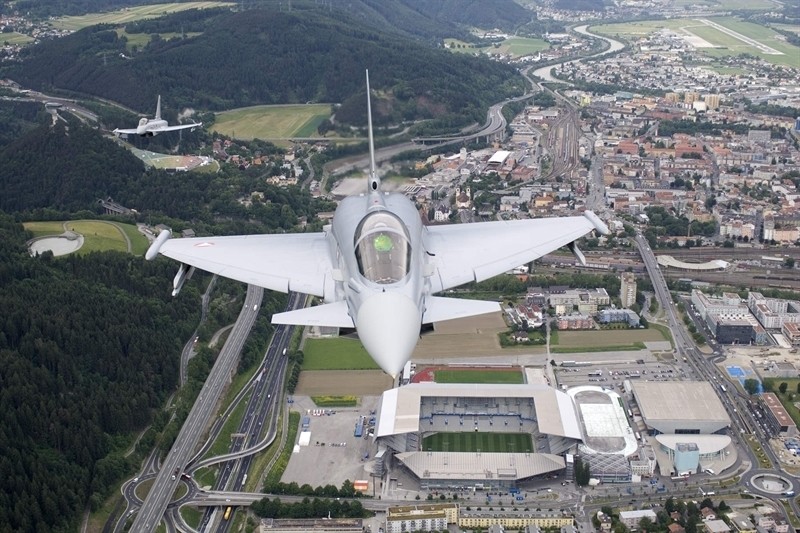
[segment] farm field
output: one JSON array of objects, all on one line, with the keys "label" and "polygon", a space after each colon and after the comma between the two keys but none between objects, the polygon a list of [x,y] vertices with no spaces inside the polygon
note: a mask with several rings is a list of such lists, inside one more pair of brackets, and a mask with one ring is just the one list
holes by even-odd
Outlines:
[{"label": "farm field", "polygon": [[303,371],[312,370],[370,370],[379,368],[366,351],[358,340],[340,337],[328,339],[307,339],[303,345],[304,359],[301,367]]},{"label": "farm field", "polygon": [[332,370],[320,370],[316,371],[305,371],[301,372],[295,392],[296,395],[318,396],[378,396],[393,386],[393,380],[389,375],[380,370],[360,370],[354,371]]},{"label": "farm field", "polygon": [[495,433],[473,432],[463,432],[459,433],[436,433],[423,439],[423,451],[471,452],[502,453],[530,453],[533,449],[531,435],[519,433]]},{"label": "farm field", "polygon": [[437,383],[480,383],[503,384],[521,384],[524,382],[523,375],[519,370],[508,370],[486,369],[476,368],[478,369],[438,370],[434,371],[434,378]]},{"label": "farm field", "polygon": [[[128,33],[122,28],[118,28],[116,32],[118,36],[122,37],[124,36],[127,40],[126,47],[128,51],[132,51],[134,47],[142,48],[143,47],[150,43],[152,34],[136,33]],[[184,36],[189,38],[201,35],[199,32],[186,32],[182,34],[175,32],[168,33],[158,33],[159,37],[163,40],[166,41]]]},{"label": "farm field", "polygon": [[76,31],[92,25],[103,24],[117,25],[144,19],[160,17],[165,14],[194,9],[202,9],[225,6],[235,6],[233,2],[209,1],[195,1],[193,2],[156,4],[132,7],[104,13],[94,13],[78,16],[61,17],[52,21],[53,26],[57,28]]},{"label": "farm field", "polygon": [[561,347],[598,347],[598,348],[615,346],[628,345],[650,341],[662,341],[667,340],[660,331],[653,329],[632,329],[630,330],[604,330],[598,331],[594,330],[582,331],[559,331],[557,345]]},{"label": "farm field", "polygon": [[240,108],[222,112],[216,114],[215,122],[210,128],[222,134],[240,139],[251,140],[256,138],[264,140],[277,139],[286,139],[298,137],[318,137],[317,128],[322,121],[328,119],[331,113],[330,104],[298,104],[296,105],[265,105]]}]

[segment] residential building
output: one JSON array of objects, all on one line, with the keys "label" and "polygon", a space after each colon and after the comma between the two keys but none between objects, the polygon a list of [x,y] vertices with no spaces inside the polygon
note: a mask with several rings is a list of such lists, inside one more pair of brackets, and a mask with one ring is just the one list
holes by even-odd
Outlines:
[{"label": "residential building", "polygon": [[631,272],[623,272],[621,275],[621,286],[620,293],[621,307],[625,308],[629,308],[636,302],[637,290],[637,286],[634,274]]},{"label": "residential building", "polygon": [[624,524],[629,530],[637,530],[639,527],[639,523],[642,518],[647,518],[654,522],[657,522],[657,514],[651,509],[645,509],[641,510],[625,511],[620,511],[619,516],[620,522]]}]

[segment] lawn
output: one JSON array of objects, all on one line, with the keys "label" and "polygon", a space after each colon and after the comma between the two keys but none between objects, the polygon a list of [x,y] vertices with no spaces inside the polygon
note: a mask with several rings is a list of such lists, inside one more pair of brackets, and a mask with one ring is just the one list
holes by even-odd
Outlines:
[{"label": "lawn", "polygon": [[24,228],[32,233],[35,238],[46,236],[61,235],[64,231],[64,221],[37,221],[35,222],[27,222],[23,223]]},{"label": "lawn", "polygon": [[84,254],[94,251],[116,250],[124,252],[128,251],[125,235],[131,241],[131,253],[138,255],[143,255],[149,245],[147,239],[137,229],[135,225],[107,221],[91,220],[80,220],[78,221],[45,221],[27,222],[22,225],[27,229],[32,232],[35,238],[61,234],[65,232],[65,227],[84,236],[84,244],[76,253]]},{"label": "lawn", "polygon": [[533,449],[531,435],[526,433],[496,433],[474,432],[463,432],[459,433],[437,433],[423,439],[423,451],[472,452],[501,453],[530,453]]},{"label": "lawn", "polygon": [[127,252],[127,244],[121,229],[116,225],[109,222],[99,221],[81,220],[83,221],[69,221],[65,224],[68,229],[84,236],[84,245],[75,253],[82,254],[86,254],[95,251],[105,251],[112,250],[116,251]]},{"label": "lawn", "polygon": [[51,24],[57,28],[75,31],[98,24],[104,24],[117,25],[144,19],[161,17],[166,14],[193,9],[203,9],[224,6],[235,6],[233,2],[205,1],[197,1],[193,2],[156,4],[124,8],[119,10],[101,13],[94,13],[78,16],[71,16],[54,19]]},{"label": "lawn", "polygon": [[299,104],[297,105],[265,105],[240,108],[217,113],[211,129],[228,136],[239,139],[251,140],[257,138],[264,140],[277,139],[289,139],[299,137],[318,137],[317,129],[320,123],[330,117],[331,113],[330,104]]},{"label": "lawn", "polygon": [[519,370],[474,369],[465,369],[463,370],[436,370],[434,374],[434,378],[437,383],[480,383],[503,384],[524,384],[523,375]]},{"label": "lawn", "polygon": [[301,370],[349,370],[378,369],[378,366],[365,350],[358,340],[339,337],[330,339],[307,339],[303,347],[304,358]]}]

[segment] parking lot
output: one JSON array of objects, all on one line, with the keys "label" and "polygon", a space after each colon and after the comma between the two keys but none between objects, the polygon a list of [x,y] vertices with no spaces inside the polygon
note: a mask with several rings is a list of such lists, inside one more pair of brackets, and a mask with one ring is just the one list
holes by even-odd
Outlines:
[{"label": "parking lot", "polygon": [[[294,481],[300,485],[308,484],[314,487],[332,484],[338,487],[346,480],[370,480],[369,472],[365,471],[365,466],[370,463],[376,450],[365,423],[362,437],[358,438],[354,436],[354,430],[359,417],[366,416],[365,422],[369,420],[371,411],[377,408],[379,397],[375,396],[362,397],[360,406],[356,408],[319,409],[309,397],[294,396],[293,409],[301,413],[301,426],[303,417],[308,417],[310,437],[309,446],[300,446],[297,453],[292,453],[289,463],[282,478],[284,482]],[[296,436],[299,440],[302,427]]]}]

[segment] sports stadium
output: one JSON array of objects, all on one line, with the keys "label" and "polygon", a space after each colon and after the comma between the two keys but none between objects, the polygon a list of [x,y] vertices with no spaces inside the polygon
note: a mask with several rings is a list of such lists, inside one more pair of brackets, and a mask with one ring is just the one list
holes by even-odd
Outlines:
[{"label": "sports stadium", "polygon": [[579,422],[572,400],[567,394],[543,384],[455,384],[426,382],[411,384],[384,392],[381,398],[375,436],[379,446],[394,454],[394,459],[414,476],[424,489],[499,488],[513,487],[525,480],[565,469],[564,454],[574,447],[582,438]]}]

